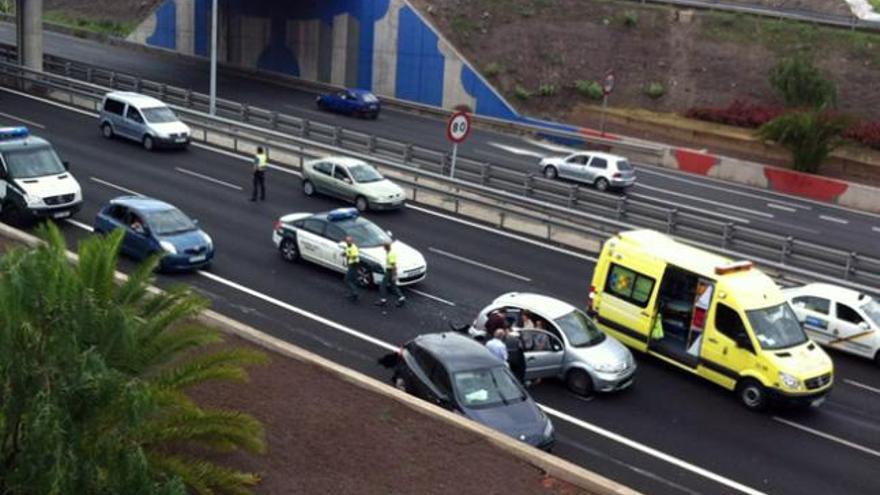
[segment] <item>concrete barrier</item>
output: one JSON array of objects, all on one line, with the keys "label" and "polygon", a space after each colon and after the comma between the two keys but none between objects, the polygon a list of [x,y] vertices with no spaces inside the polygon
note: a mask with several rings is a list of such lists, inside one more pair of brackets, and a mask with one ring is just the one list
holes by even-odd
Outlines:
[{"label": "concrete barrier", "polygon": [[[517,441],[496,431],[405,393],[389,385],[262,332],[250,326],[211,310],[204,310],[197,319],[204,324],[228,334],[240,337],[270,352],[317,367],[338,378],[361,388],[394,401],[451,427],[463,429],[481,437],[509,455],[538,469],[550,476],[574,485],[595,495],[640,495],[638,492],[564,460]],[[18,243],[34,247],[44,242],[38,238],[28,233],[0,223],[0,237]],[[121,283],[127,280],[127,275],[116,271],[115,278]],[[68,258],[75,263],[78,259],[76,254],[68,251]],[[149,291],[154,294],[160,294],[162,290],[151,286]]]}]

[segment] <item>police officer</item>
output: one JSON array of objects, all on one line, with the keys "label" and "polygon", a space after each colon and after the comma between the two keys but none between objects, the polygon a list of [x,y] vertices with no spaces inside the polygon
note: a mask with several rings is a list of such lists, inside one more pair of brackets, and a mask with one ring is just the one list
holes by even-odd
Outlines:
[{"label": "police officer", "polygon": [[253,182],[253,190],[251,200],[252,202],[257,200],[259,189],[260,195],[260,200],[264,201],[266,196],[265,191],[265,173],[268,167],[268,156],[262,147],[258,147],[256,154],[254,157]]},{"label": "police officer", "polygon": [[345,244],[344,255],[347,268],[345,276],[345,281],[348,291],[347,297],[353,301],[357,301],[359,297],[357,283],[358,269],[360,265],[360,260],[358,247],[354,244],[351,236],[345,237]]},{"label": "police officer", "polygon": [[398,272],[397,255],[392,250],[391,242],[387,242],[383,245],[386,252],[386,266],[383,281],[380,287],[380,299],[376,304],[384,307],[387,303],[387,296],[389,291],[397,297],[396,306],[402,306],[406,299],[397,284],[398,280]]}]

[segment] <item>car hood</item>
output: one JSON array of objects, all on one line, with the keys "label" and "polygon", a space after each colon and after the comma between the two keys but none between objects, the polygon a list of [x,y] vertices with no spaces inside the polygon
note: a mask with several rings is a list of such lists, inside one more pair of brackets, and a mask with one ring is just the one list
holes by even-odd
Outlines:
[{"label": "car hood", "polygon": [[[403,242],[395,240],[392,244],[392,250],[397,253],[398,261],[398,268],[400,272],[404,272],[426,266],[426,262],[421,253]],[[361,255],[370,258],[384,268],[386,259],[384,247],[378,246],[379,247],[361,248],[360,251]]]},{"label": "car hood", "polygon": [[833,366],[831,359],[821,347],[812,341],[790,348],[776,350],[764,351],[769,359],[779,370],[795,376],[801,379],[808,379],[823,374],[832,372]]},{"label": "car hood", "polygon": [[160,134],[164,135],[168,135],[174,133],[183,133],[190,134],[190,129],[185,123],[178,121],[174,121],[176,122],[158,123],[150,124],[150,127]]},{"label": "car hood", "polygon": [[380,181],[361,184],[358,184],[359,189],[364,193],[377,199],[393,199],[403,196],[403,189],[396,184],[387,179],[384,179]]},{"label": "car hood", "polygon": [[160,241],[166,241],[172,244],[180,251],[208,246],[204,236],[204,232],[200,229],[193,230],[177,234],[169,235],[156,235],[156,238]]},{"label": "car hood", "polygon": [[80,185],[70,173],[65,172],[58,174],[49,176],[21,179],[14,179],[15,184],[24,191],[28,195],[44,199],[45,198],[59,195],[74,194],[79,194],[81,191]]},{"label": "car hood", "polygon": [[471,419],[516,439],[535,445],[541,443],[544,439],[544,433],[548,420],[540,411],[537,406],[531,399],[507,405],[499,405],[495,407],[476,409],[463,408],[464,415]]},{"label": "car hood", "polygon": [[589,364],[593,367],[601,365],[609,366],[613,369],[621,370],[632,365],[633,361],[632,355],[628,348],[612,337],[607,335],[601,343],[588,347],[570,347],[571,352],[576,355],[579,359]]}]

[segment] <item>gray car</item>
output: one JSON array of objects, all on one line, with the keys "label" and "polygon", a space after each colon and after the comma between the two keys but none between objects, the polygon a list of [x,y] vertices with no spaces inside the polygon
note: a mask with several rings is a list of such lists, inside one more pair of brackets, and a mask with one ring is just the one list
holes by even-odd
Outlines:
[{"label": "gray car", "polygon": [[[610,392],[627,388],[632,384],[636,366],[632,355],[626,347],[614,338],[601,331],[585,313],[567,303],[551,297],[536,294],[511,292],[500,296],[482,310],[468,331],[472,337],[483,339],[487,338],[485,326],[491,314],[499,313],[519,332],[524,346],[526,359],[526,380],[534,380],[540,378],[556,377],[564,381],[569,389],[580,395],[588,395],[594,392]],[[526,313],[530,314],[535,327],[522,328],[525,321],[523,317]]]},{"label": "gray car", "polygon": [[600,191],[604,191],[610,188],[624,189],[632,186],[636,180],[634,169],[625,157],[605,153],[584,151],[571,154],[567,156],[544,158],[539,163],[541,173],[548,179],[563,178],[590,184]]},{"label": "gray car", "polygon": [[303,169],[303,181],[302,186],[304,194],[308,196],[319,193],[335,197],[353,203],[359,211],[397,209],[404,206],[406,197],[402,188],[384,177],[372,166],[361,160],[347,157],[331,156],[305,162]]},{"label": "gray car", "polygon": [[160,147],[186,148],[190,143],[191,131],[187,125],[180,121],[173,111],[160,100],[133,92],[117,92],[107,93],[102,102],[99,117],[99,126],[104,137],[109,139],[118,136],[138,142],[148,151]]}]

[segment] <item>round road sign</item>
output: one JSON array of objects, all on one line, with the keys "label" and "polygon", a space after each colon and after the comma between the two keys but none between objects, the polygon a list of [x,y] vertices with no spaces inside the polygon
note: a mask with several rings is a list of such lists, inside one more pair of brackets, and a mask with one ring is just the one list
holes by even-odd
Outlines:
[{"label": "round road sign", "polygon": [[455,112],[450,118],[447,125],[447,138],[454,143],[459,143],[465,140],[469,133],[471,128],[471,118],[469,114],[465,112]]},{"label": "round road sign", "polygon": [[608,71],[605,75],[603,82],[603,91],[605,95],[611,94],[614,88],[615,82],[615,77],[613,71]]}]

